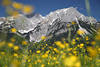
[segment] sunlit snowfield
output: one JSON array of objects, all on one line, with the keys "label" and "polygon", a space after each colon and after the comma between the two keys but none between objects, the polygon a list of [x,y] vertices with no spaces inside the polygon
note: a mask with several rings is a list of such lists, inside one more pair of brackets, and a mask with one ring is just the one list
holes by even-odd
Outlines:
[{"label": "sunlit snowfield", "polygon": [[[17,30],[15,28],[11,28],[10,31],[11,33],[12,31],[12,35],[11,37],[3,33],[0,33],[0,39],[2,39],[2,41],[0,41],[0,67],[100,67],[100,32],[99,28],[96,33],[95,31],[94,34],[85,35],[83,34],[85,34],[84,31],[80,30],[77,31],[75,36],[71,39],[71,37],[70,32],[68,38],[66,38],[62,37],[60,41],[53,40],[55,42],[52,42],[52,40],[48,40],[46,39],[49,37],[43,36],[40,38],[43,40],[37,43],[30,42],[24,38],[20,37],[21,36],[16,35]],[[25,14],[31,13],[33,9],[33,7],[29,5],[25,5],[20,3],[14,2],[9,1],[11,0],[3,0],[3,1],[2,5],[6,7],[7,7],[7,14],[16,18],[19,13],[18,11],[21,11]],[[86,1],[87,5],[87,9],[89,13],[90,9],[89,11],[89,5]],[[12,4],[13,9],[7,6],[11,5]],[[74,23],[76,22],[72,22],[72,25],[76,24]],[[84,35],[84,36],[81,37],[80,35]],[[70,29],[70,26],[69,27]]]}]

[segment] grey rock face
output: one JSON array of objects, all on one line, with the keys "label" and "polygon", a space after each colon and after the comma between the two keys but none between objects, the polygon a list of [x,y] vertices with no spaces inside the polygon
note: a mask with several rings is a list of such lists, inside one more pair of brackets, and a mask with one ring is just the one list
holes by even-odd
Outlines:
[{"label": "grey rock face", "polygon": [[[43,17],[40,15],[39,14],[32,17],[28,18],[27,17],[23,15],[19,15],[19,17],[15,19],[12,20],[13,23],[9,24],[13,27],[16,28],[19,33],[23,36],[25,35],[28,36],[30,41],[38,42],[40,41],[42,36],[48,36],[46,37],[52,36],[50,37],[59,36],[63,34],[66,36],[68,35],[69,31],[71,31],[71,35],[75,34],[77,30],[84,30],[85,32],[85,34],[91,34],[94,29],[93,30],[91,26],[90,28],[90,24],[96,24],[97,21],[92,17],[87,17],[82,14],[75,9],[76,8],[70,7],[70,8],[66,8],[57,10],[53,12],[52,12],[46,16],[44,17]],[[77,23],[74,26],[71,22],[73,21]],[[70,24],[70,28],[68,27]],[[80,20],[82,21],[79,21]]]},{"label": "grey rock face", "polygon": [[[85,17],[83,14],[79,13],[76,9],[71,7],[72,8],[63,9],[52,12],[43,19],[40,23],[40,24],[37,25],[33,31],[32,30],[30,34],[29,32],[30,41],[31,41],[39,42],[41,40],[41,36],[45,36],[49,37],[51,34],[53,38],[55,36],[60,36],[61,34],[66,33],[67,36],[69,32],[69,27],[68,29],[67,25],[71,25],[71,30],[73,34],[72,35],[75,33],[76,33],[76,31],[80,29],[81,30],[85,31],[85,35],[86,34],[92,33],[88,30],[87,31],[88,27],[90,28],[92,27],[89,27],[89,23],[90,25],[91,23],[90,19],[87,19],[90,17]],[[92,24],[95,24],[96,22],[96,21],[93,17],[92,19]],[[75,23],[77,24],[73,26],[71,23],[73,21],[77,22]],[[87,29],[83,26],[80,26],[83,24],[87,26],[88,26]],[[79,22],[79,18],[82,22],[83,20],[83,23]]]},{"label": "grey rock face", "polygon": [[15,20],[15,24],[12,25],[22,34],[27,33],[30,31],[34,30],[34,29],[42,18],[43,17],[37,16],[35,16],[31,18],[28,18],[22,15],[21,15],[16,19]]}]

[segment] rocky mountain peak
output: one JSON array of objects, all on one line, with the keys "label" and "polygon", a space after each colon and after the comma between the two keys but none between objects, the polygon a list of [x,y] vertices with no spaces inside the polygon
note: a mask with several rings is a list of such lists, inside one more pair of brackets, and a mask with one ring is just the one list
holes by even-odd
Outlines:
[{"label": "rocky mountain peak", "polygon": [[[76,8],[71,7],[69,8],[59,9],[55,11],[51,12],[47,16],[43,17],[43,16],[39,14],[29,15],[25,16],[23,15],[19,15],[18,18],[15,19],[9,22],[13,22],[13,24],[11,24],[11,27],[13,27],[17,29],[17,31],[22,35],[20,36],[25,36],[23,35],[27,36],[30,41],[38,42],[40,41],[42,36],[47,36],[48,38],[51,34],[52,36],[51,38],[55,36],[58,37],[59,37],[59,36],[64,34],[67,38],[67,36],[69,32],[69,27],[68,29],[67,25],[72,25],[73,20],[75,23],[76,21],[76,25],[72,26],[71,27],[71,32],[72,34],[70,35],[74,35],[75,34],[77,30],[84,30],[85,32],[85,34],[89,34],[93,32],[91,31],[95,31],[91,28],[90,24],[96,24],[97,20],[92,17],[87,17],[82,14],[78,11],[77,10]],[[1,24],[0,26],[2,26]]]}]

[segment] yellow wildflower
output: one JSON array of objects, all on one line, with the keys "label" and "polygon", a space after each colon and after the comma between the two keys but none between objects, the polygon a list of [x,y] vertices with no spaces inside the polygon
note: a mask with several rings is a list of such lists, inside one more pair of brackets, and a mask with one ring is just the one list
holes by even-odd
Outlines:
[{"label": "yellow wildflower", "polygon": [[76,54],[77,54],[77,51],[74,50],[73,53]]},{"label": "yellow wildflower", "polygon": [[15,2],[13,2],[12,5],[15,9],[22,9],[23,7],[23,5],[19,3]]},{"label": "yellow wildflower", "polygon": [[12,48],[14,45],[13,43],[8,43],[8,47]]},{"label": "yellow wildflower", "polygon": [[68,67],[81,67],[81,65],[80,61],[79,61],[77,56],[70,56],[64,59],[64,65]]},{"label": "yellow wildflower", "polygon": [[73,49],[71,48],[66,49],[69,51],[70,51]]},{"label": "yellow wildflower", "polygon": [[18,54],[16,53],[12,54],[16,57],[18,57]]},{"label": "yellow wildflower", "polygon": [[85,33],[85,31],[84,30],[80,30],[80,28],[77,32],[77,34],[81,35]]},{"label": "yellow wildflower", "polygon": [[55,57],[53,57],[53,60],[57,60],[57,58]]},{"label": "yellow wildflower", "polygon": [[43,62],[39,59],[36,61],[40,63]]},{"label": "yellow wildflower", "polygon": [[38,50],[37,49],[36,53],[40,53],[42,51]]},{"label": "yellow wildflower", "polygon": [[77,44],[76,43],[75,39],[73,39],[72,42],[73,45]]},{"label": "yellow wildflower", "polygon": [[16,29],[14,27],[13,29],[12,27],[11,32],[16,33]]},{"label": "yellow wildflower", "polygon": [[42,58],[47,58],[48,56],[49,55],[45,53],[46,54],[42,55]]},{"label": "yellow wildflower", "polygon": [[33,50],[29,50],[30,54],[32,51]]},{"label": "yellow wildflower", "polygon": [[88,51],[90,56],[93,57],[97,56],[97,50],[95,48],[91,47],[87,47],[87,51]]},{"label": "yellow wildflower", "polygon": [[15,51],[18,50],[19,50],[19,46],[15,46],[13,47]]},{"label": "yellow wildflower", "polygon": [[65,48],[65,45],[60,42],[61,41],[56,41],[55,44],[61,48]]},{"label": "yellow wildflower", "polygon": [[66,47],[69,47],[69,43],[64,43]]},{"label": "yellow wildflower", "polygon": [[68,29],[71,25],[69,24],[67,24]]},{"label": "yellow wildflower", "polygon": [[76,40],[79,40],[79,37],[76,37]]},{"label": "yellow wildflower", "polygon": [[30,58],[29,60],[28,58],[28,62],[31,62]]},{"label": "yellow wildflower", "polygon": [[41,64],[41,67],[45,67],[45,65],[43,64]]},{"label": "yellow wildflower", "polygon": [[13,16],[17,17],[19,14],[19,12],[17,11],[13,11],[11,15],[12,16]]},{"label": "yellow wildflower", "polygon": [[47,63],[50,64],[50,62]]},{"label": "yellow wildflower", "polygon": [[81,48],[85,45],[82,43],[78,46]]},{"label": "yellow wildflower", "polygon": [[94,45],[97,43],[94,41],[92,41],[91,44]]},{"label": "yellow wildflower", "polygon": [[60,51],[56,48],[54,48],[54,51],[58,53]]},{"label": "yellow wildflower", "polygon": [[69,53],[67,54],[71,56],[72,54],[73,53]]},{"label": "yellow wildflower", "polygon": [[56,61],[56,64],[59,64],[59,61]]},{"label": "yellow wildflower", "polygon": [[12,1],[10,0],[2,0],[2,4],[3,6],[7,6],[11,5]]},{"label": "yellow wildflower", "polygon": [[0,54],[3,55],[5,55],[5,52],[1,52]]},{"label": "yellow wildflower", "polygon": [[27,14],[32,13],[33,9],[33,7],[28,5],[27,5],[23,7],[23,13]]},{"label": "yellow wildflower", "polygon": [[47,55],[50,51],[48,51],[50,50],[46,51]]},{"label": "yellow wildflower", "polygon": [[9,39],[13,42],[17,41],[14,39],[16,38],[14,38]]},{"label": "yellow wildflower", "polygon": [[89,40],[89,38],[90,37],[86,36],[86,40]]},{"label": "yellow wildflower", "polygon": [[44,40],[46,39],[46,36],[42,36],[41,39]]},{"label": "yellow wildflower", "polygon": [[19,15],[19,12],[10,7],[7,7],[6,10],[7,14],[11,16],[16,17]]},{"label": "yellow wildflower", "polygon": [[28,44],[27,41],[22,41],[22,45],[27,45]]},{"label": "yellow wildflower", "polygon": [[100,51],[100,48],[98,48],[98,51]]},{"label": "yellow wildflower", "polygon": [[72,22],[73,25],[77,23],[73,21]]},{"label": "yellow wildflower", "polygon": [[34,64],[37,64],[37,61],[35,61]]}]

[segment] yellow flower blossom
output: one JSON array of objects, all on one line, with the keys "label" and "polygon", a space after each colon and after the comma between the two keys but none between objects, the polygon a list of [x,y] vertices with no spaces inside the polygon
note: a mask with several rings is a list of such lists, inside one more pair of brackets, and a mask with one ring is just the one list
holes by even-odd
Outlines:
[{"label": "yellow flower blossom", "polygon": [[46,39],[46,36],[42,36],[41,39],[44,40]]},{"label": "yellow flower blossom", "polygon": [[92,45],[96,45],[96,42],[94,41],[91,42]]},{"label": "yellow flower blossom", "polygon": [[72,22],[73,25],[77,23],[73,21]]},{"label": "yellow flower blossom", "polygon": [[85,45],[82,43],[78,46],[81,48]]},{"label": "yellow flower blossom", "polygon": [[77,51],[73,51],[74,54],[77,54]]},{"label": "yellow flower blossom", "polygon": [[63,44],[67,47],[69,47],[69,43],[65,43]]},{"label": "yellow flower blossom", "polygon": [[64,65],[67,67],[81,67],[81,65],[80,61],[79,61],[77,56],[68,56],[70,57],[66,57],[64,60]]},{"label": "yellow flower blossom", "polygon": [[98,48],[99,53],[100,52],[100,48]]},{"label": "yellow flower blossom", "polygon": [[23,5],[21,3],[13,2],[12,5],[15,9],[22,9],[23,7]]},{"label": "yellow flower blossom", "polygon": [[2,0],[2,4],[3,6],[7,6],[11,5],[12,1],[10,0]]},{"label": "yellow flower blossom", "polygon": [[53,57],[53,60],[57,60],[57,58],[55,57]]},{"label": "yellow flower blossom", "polygon": [[42,55],[42,58],[47,58],[48,56],[49,55],[45,53],[46,54]]},{"label": "yellow flower blossom", "polygon": [[75,39],[73,39],[72,42],[73,45],[77,44],[76,43]]},{"label": "yellow flower blossom", "polygon": [[87,35],[85,39],[88,40],[89,40],[89,37]]},{"label": "yellow flower blossom", "polygon": [[77,34],[81,35],[85,33],[85,31],[84,30],[80,30],[80,28],[77,32]]},{"label": "yellow flower blossom", "polygon": [[17,11],[13,11],[11,14],[11,16],[13,16],[17,17],[19,14],[19,12]]},{"label": "yellow flower blossom", "polygon": [[28,44],[27,41],[22,41],[22,45],[27,45]]},{"label": "yellow flower blossom", "polygon": [[61,48],[65,48],[65,45],[60,42],[61,41],[56,41],[55,44]]},{"label": "yellow flower blossom", "polygon": [[33,7],[28,5],[24,6],[22,10],[23,10],[23,13],[27,14],[32,13],[33,9]]},{"label": "yellow flower blossom", "polygon": [[19,13],[18,11],[13,9],[14,8],[8,7],[6,9],[7,14],[11,16],[16,17],[20,14]]},{"label": "yellow flower blossom", "polygon": [[39,63],[43,62],[39,59],[36,61]]},{"label": "yellow flower blossom", "polygon": [[16,57],[18,57],[18,54],[16,53],[12,54]]},{"label": "yellow flower blossom", "polygon": [[12,27],[11,32],[16,33],[16,29],[14,27],[13,29]]},{"label": "yellow flower blossom", "polygon": [[37,49],[36,53],[40,53],[42,51],[38,50]]},{"label": "yellow flower blossom", "polygon": [[19,46],[15,46],[13,47],[15,51],[19,50]]},{"label": "yellow flower blossom", "polygon": [[5,52],[0,52],[1,55],[5,55]]},{"label": "yellow flower blossom", "polygon": [[66,49],[69,51],[70,51],[73,49],[71,48]]},{"label": "yellow flower blossom", "polygon": [[96,48],[91,47],[87,47],[87,50],[89,54],[89,56],[93,57],[97,56],[97,52]]},{"label": "yellow flower blossom", "polygon": [[10,38],[11,42],[15,42],[16,41],[15,38],[11,38],[11,40]]},{"label": "yellow flower blossom", "polygon": [[8,47],[12,48],[14,45],[13,43],[8,43]]},{"label": "yellow flower blossom", "polygon": [[45,64],[41,64],[41,67],[45,67]]},{"label": "yellow flower blossom", "polygon": [[56,64],[59,64],[59,61],[56,61]]},{"label": "yellow flower blossom", "polygon": [[76,40],[79,40],[79,37],[76,37]]},{"label": "yellow flower blossom", "polygon": [[28,62],[31,62],[30,58],[29,60],[28,58]]},{"label": "yellow flower blossom", "polygon": [[58,53],[60,51],[56,48],[54,48],[54,51]]}]

